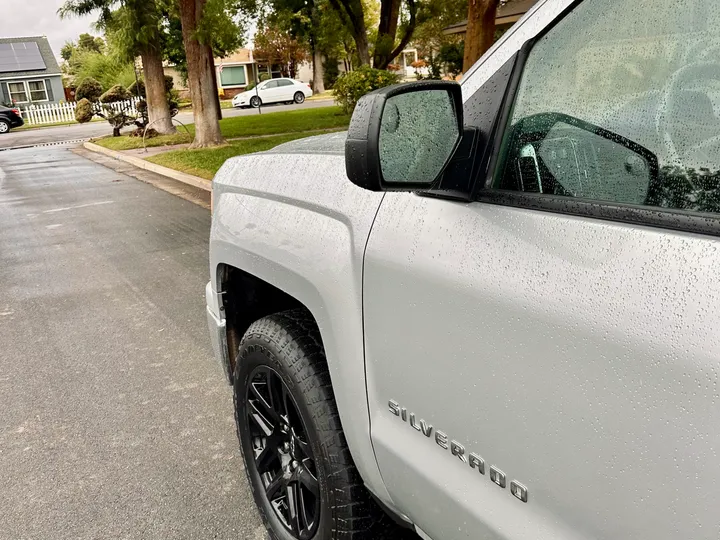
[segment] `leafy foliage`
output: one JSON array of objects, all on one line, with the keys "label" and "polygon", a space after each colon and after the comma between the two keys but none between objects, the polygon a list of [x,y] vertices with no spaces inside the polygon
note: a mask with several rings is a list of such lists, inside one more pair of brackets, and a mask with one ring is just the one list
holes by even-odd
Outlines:
[{"label": "leafy foliage", "polygon": [[398,75],[385,70],[374,69],[367,66],[363,66],[354,71],[341,74],[338,78],[333,88],[333,94],[337,102],[347,114],[352,113],[359,99],[366,94],[374,90],[394,84],[400,81]]},{"label": "leafy foliage", "polygon": [[283,76],[288,76],[294,79],[299,64],[308,59],[308,51],[305,45],[293,37],[287,32],[282,30],[279,26],[274,25],[262,26],[255,35],[254,42],[255,46],[254,53],[254,57],[258,60],[272,64],[280,64]]},{"label": "leafy foliage", "polygon": [[76,99],[80,101],[84,99],[90,102],[95,102],[99,99],[103,92],[103,88],[99,81],[90,77],[85,77],[78,86],[76,92]]},{"label": "leafy foliage", "polygon": [[145,84],[142,78],[141,78],[136,81],[133,81],[131,85],[127,89],[130,95],[145,98],[146,94]]},{"label": "leafy foliage", "polygon": [[445,71],[453,77],[461,73],[463,69],[464,43],[460,42],[461,43],[446,44],[441,47],[437,57],[439,62],[443,65]]},{"label": "leafy foliage", "polygon": [[113,86],[108,90],[100,96],[100,103],[110,103],[122,101],[129,99],[131,95],[124,86],[118,84]]},{"label": "leafy foliage", "polygon": [[[145,113],[146,107],[137,106],[139,117],[129,114],[130,102],[120,108],[110,106],[110,104],[124,101],[132,97],[123,85],[114,85],[104,93],[98,81],[91,79],[85,79],[77,89],[77,95],[80,99],[76,107],[75,116],[79,123],[89,122],[93,116],[98,116],[107,120],[113,129],[113,136],[120,136],[120,131],[122,127],[134,124],[143,129],[147,124],[147,119]],[[145,104],[142,100],[140,103]]]},{"label": "leafy foliage", "polygon": [[326,89],[332,89],[340,74],[338,65],[339,63],[339,59],[335,57],[329,56],[323,63],[323,81]]},{"label": "leafy foliage", "polygon": [[120,61],[117,56],[110,54],[102,54],[95,52],[78,50],[73,53],[70,61],[65,64],[65,72],[69,77],[72,83],[77,84],[87,78],[92,78],[98,81],[105,91],[115,84],[129,85],[135,78],[133,67],[131,63]]},{"label": "leafy foliage", "polygon": [[106,48],[105,42],[102,38],[93,36],[85,33],[79,35],[78,42],[67,41],[61,49],[60,56],[68,63],[76,52],[87,52],[104,53]]},{"label": "leafy foliage", "polygon": [[93,36],[87,33],[83,33],[79,35],[78,44],[77,46],[79,50],[84,50],[92,52],[101,53],[105,52],[105,43],[102,38]]},{"label": "leafy foliage", "polygon": [[[205,7],[198,31],[198,35],[202,43],[209,42],[215,58],[221,58],[243,46],[245,31],[237,15],[240,5],[233,0],[209,0]],[[187,81],[187,62],[183,40],[181,22],[174,2],[163,0],[166,4],[162,7],[164,32],[162,38],[164,56],[178,70],[183,81]]]},{"label": "leafy foliage", "polygon": [[86,98],[82,98],[77,104],[75,112],[75,117],[77,122],[82,123],[86,123],[91,121],[94,114],[92,103]]}]

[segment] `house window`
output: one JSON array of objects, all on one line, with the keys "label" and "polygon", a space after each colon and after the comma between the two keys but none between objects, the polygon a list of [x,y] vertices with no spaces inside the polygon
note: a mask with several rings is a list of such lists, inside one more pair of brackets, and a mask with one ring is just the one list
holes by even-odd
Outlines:
[{"label": "house window", "polygon": [[17,103],[23,103],[28,102],[27,94],[24,82],[9,82],[8,85],[11,101]]},{"label": "house window", "polygon": [[220,72],[221,86],[225,87],[240,86],[246,85],[245,66],[225,66]]},{"label": "house window", "polygon": [[44,80],[36,80],[28,82],[30,97],[32,101],[48,101],[48,95],[46,87]]}]

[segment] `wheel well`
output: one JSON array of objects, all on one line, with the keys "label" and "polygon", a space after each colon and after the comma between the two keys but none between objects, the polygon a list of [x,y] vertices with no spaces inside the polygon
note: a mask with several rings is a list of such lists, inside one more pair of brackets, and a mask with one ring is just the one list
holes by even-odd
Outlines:
[{"label": "wheel well", "polygon": [[261,279],[235,267],[223,265],[220,272],[221,287],[227,332],[227,340],[231,372],[234,373],[236,355],[243,336],[250,325],[257,320],[271,314],[298,308],[306,308],[301,302],[283,291]]}]

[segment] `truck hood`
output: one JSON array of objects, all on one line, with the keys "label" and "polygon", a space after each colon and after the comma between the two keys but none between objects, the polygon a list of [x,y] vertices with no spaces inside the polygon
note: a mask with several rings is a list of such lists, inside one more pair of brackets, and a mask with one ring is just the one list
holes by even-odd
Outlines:
[{"label": "truck hood", "polygon": [[339,132],[310,137],[283,143],[264,153],[299,154],[336,154],[344,155],[344,149],[347,131]]},{"label": "truck hood", "polygon": [[352,184],[346,175],[344,149],[347,132],[337,132],[295,140],[279,145],[269,150],[228,159],[217,173],[213,181],[214,200],[217,205],[225,193],[233,192],[244,196],[284,202],[276,208],[287,205],[312,208],[340,215],[374,213],[382,197],[381,193],[371,193]]}]

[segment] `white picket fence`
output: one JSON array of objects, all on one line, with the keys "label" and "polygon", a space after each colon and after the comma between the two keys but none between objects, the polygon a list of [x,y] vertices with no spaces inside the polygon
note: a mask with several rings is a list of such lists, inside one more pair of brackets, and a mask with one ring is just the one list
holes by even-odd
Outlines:
[{"label": "white picket fence", "polygon": [[[26,124],[31,125],[36,125],[75,121],[76,102],[66,102],[58,104],[33,104],[22,109],[22,116]],[[127,107],[126,113],[132,115],[137,114],[136,105],[139,98],[134,98],[130,100],[106,104],[103,106],[110,106],[116,113]],[[97,111],[102,107],[96,104]]]}]

